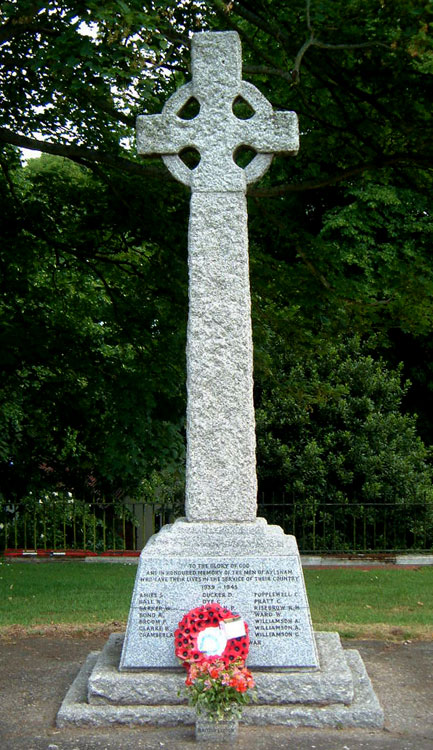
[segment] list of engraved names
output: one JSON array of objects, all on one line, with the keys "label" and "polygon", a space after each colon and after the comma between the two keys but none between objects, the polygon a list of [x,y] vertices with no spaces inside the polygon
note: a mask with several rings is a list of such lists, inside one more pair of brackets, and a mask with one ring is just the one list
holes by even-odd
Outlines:
[{"label": "list of engraved names", "polygon": [[142,638],[172,637],[174,628],[183,614],[190,609],[199,605],[214,601],[243,616],[250,626],[251,645],[260,647],[263,641],[279,638],[297,639],[302,633],[302,616],[305,612],[306,603],[303,593],[303,583],[299,574],[294,573],[289,558],[279,557],[262,559],[256,558],[227,559],[209,558],[204,562],[196,558],[186,558],[166,559],[162,566],[159,560],[150,559],[142,572],[136,605],[139,611],[139,633]]}]

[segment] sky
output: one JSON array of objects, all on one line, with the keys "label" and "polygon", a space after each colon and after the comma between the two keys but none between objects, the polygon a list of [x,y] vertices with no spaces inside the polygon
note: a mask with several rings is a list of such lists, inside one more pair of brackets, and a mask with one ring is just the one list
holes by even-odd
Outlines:
[{"label": "sky", "polygon": [[20,150],[22,154],[24,160],[27,161],[32,158],[37,158],[41,156],[41,152],[24,148],[21,148]]}]

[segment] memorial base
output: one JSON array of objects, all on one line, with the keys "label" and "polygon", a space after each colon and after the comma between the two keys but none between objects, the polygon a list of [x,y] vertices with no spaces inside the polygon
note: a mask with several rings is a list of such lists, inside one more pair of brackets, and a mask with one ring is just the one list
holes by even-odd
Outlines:
[{"label": "memorial base", "polygon": [[258,518],[251,522],[189,522],[181,518],[173,524],[165,526],[149,540],[140,557],[120,665],[121,670],[177,667],[172,636],[185,613],[198,606],[214,602],[241,616],[248,623],[250,639],[248,663],[249,668],[318,668],[318,660],[299,553],[295,537],[285,534],[279,526],[268,525],[265,519]]},{"label": "memorial base", "polygon": [[286,535],[279,526],[269,526],[263,518],[248,522],[190,522],[180,519],[153,536],[141,553],[126,634],[112,634],[102,652],[90,655],[64,700],[57,718],[57,726],[78,725],[105,726],[114,724],[139,725],[160,725],[195,724],[196,714],[182,695],[186,673],[174,656],[174,631],[185,613],[194,607],[213,601],[242,616],[249,625],[250,649],[247,664],[254,674],[259,701],[243,708],[241,724],[328,727],[382,727],[383,715],[358,651],[343,650],[337,633],[313,633],[299,554],[295,537]]},{"label": "memorial base", "polygon": [[216,722],[210,720],[202,715],[197,715],[195,726],[195,739],[200,742],[225,743],[232,743],[236,741],[238,733],[238,727],[239,723],[238,719],[234,719]]},{"label": "memorial base", "polygon": [[[240,725],[280,725],[294,727],[363,728],[382,728],[384,716],[359,653],[354,650],[343,650],[337,633],[315,633],[320,670],[254,670],[259,702],[244,706]],[[62,728],[72,726],[156,726],[195,725],[196,712],[186,704],[186,699],[177,693],[184,687],[185,672],[183,668],[127,672],[119,670],[120,657],[124,638],[122,634],[113,634],[102,651],[90,654],[64,699],[57,717],[57,727]]]}]

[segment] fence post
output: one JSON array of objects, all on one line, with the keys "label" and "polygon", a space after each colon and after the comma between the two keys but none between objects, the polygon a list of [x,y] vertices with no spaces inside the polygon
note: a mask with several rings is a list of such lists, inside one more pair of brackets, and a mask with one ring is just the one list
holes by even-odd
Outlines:
[{"label": "fence post", "polygon": [[303,551],[305,548],[305,505],[304,503],[302,510],[302,538],[301,547]]},{"label": "fence post", "polygon": [[[261,505],[270,521],[284,526],[284,531],[298,537],[299,546],[302,551],[338,551],[342,549],[367,553],[369,549],[385,551],[393,544],[390,549],[422,549],[427,551],[432,543],[430,514],[431,508],[427,501],[407,508],[382,502],[359,505],[320,502],[302,503],[299,509],[294,493],[290,496],[272,496],[267,503],[265,495],[261,492]],[[71,545],[91,549],[93,535],[93,551],[111,548],[109,535],[112,527],[113,538],[112,548],[116,550],[129,548],[131,540],[129,528],[130,509],[132,514],[132,548],[140,550],[158,527],[159,522],[164,523],[172,520],[170,509],[161,508],[157,505],[139,502],[126,504],[123,508],[116,508],[116,514],[110,523],[107,514],[112,512],[111,503],[105,508],[93,502],[80,504],[74,499],[54,496],[50,493],[31,509],[22,504],[19,510],[9,505],[1,518],[5,527],[0,532],[0,546],[20,548],[31,546],[54,550]],[[123,538],[122,545],[117,538],[117,531]],[[277,501],[285,497],[285,504]],[[392,529],[388,528],[392,521]]]},{"label": "fence post", "polygon": [[[135,551],[137,547],[137,532],[135,524],[136,512],[136,504],[134,504],[133,507],[133,518],[134,520],[132,524],[132,547]],[[144,524],[144,510],[142,507],[142,527]]]},{"label": "fence post", "polygon": [[63,498],[63,548],[65,551],[67,547],[66,538],[66,509],[65,498]]},{"label": "fence post", "polygon": [[96,552],[96,516],[95,505],[93,502],[93,551]]},{"label": "fence post", "polygon": [[46,515],[46,510],[45,499],[42,504],[43,504],[43,540],[44,544],[43,545],[45,551],[47,548],[47,536]]},{"label": "fence post", "polygon": [[155,530],[155,526],[154,505],[146,504],[144,507],[144,545],[153,534],[154,534]]},{"label": "fence post", "polygon": [[37,548],[37,527],[36,514],[36,510],[34,507],[33,512],[33,546],[36,551]]},{"label": "fence post", "polygon": [[315,553],[316,547],[316,508],[315,501],[313,502],[312,513],[312,530],[313,550]]},{"label": "fence post", "polygon": [[74,549],[77,549],[77,535],[76,530],[77,532],[76,525],[76,501],[74,497],[73,499],[73,541]]},{"label": "fence post", "polygon": [[87,548],[86,524],[86,517],[87,505],[84,501],[83,506],[83,549],[86,550]]},{"label": "fence post", "polygon": [[[104,506],[102,523],[103,525],[103,550],[105,553],[106,549],[106,511]],[[103,498],[104,504],[105,502],[105,498]]]}]

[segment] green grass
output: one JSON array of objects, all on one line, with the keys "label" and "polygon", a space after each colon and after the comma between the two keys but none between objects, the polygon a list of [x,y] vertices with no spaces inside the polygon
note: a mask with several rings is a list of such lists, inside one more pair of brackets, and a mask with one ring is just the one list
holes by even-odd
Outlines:
[{"label": "green grass", "polygon": [[[11,563],[3,561],[0,565],[0,629],[5,633],[17,626],[27,629],[53,627],[67,630],[72,628],[90,630],[100,627],[123,627],[127,618],[137,566],[128,564],[86,564],[78,562],[66,562],[49,564]],[[396,639],[433,638],[433,567],[415,569],[382,569],[366,570],[343,568],[328,570],[305,570],[305,577],[315,630],[338,630],[342,636],[390,638]]]},{"label": "green grass", "polygon": [[120,621],[125,621],[128,613],[137,566],[130,564],[88,564],[70,561],[58,563],[11,563],[3,562],[0,566],[0,627],[18,624],[26,626],[66,623],[79,625]]},{"label": "green grass", "polygon": [[413,569],[385,569],[381,568],[369,570],[351,569],[305,570],[305,578],[315,630],[337,630],[343,636],[352,637],[422,638],[433,639],[433,567],[426,566]]}]

